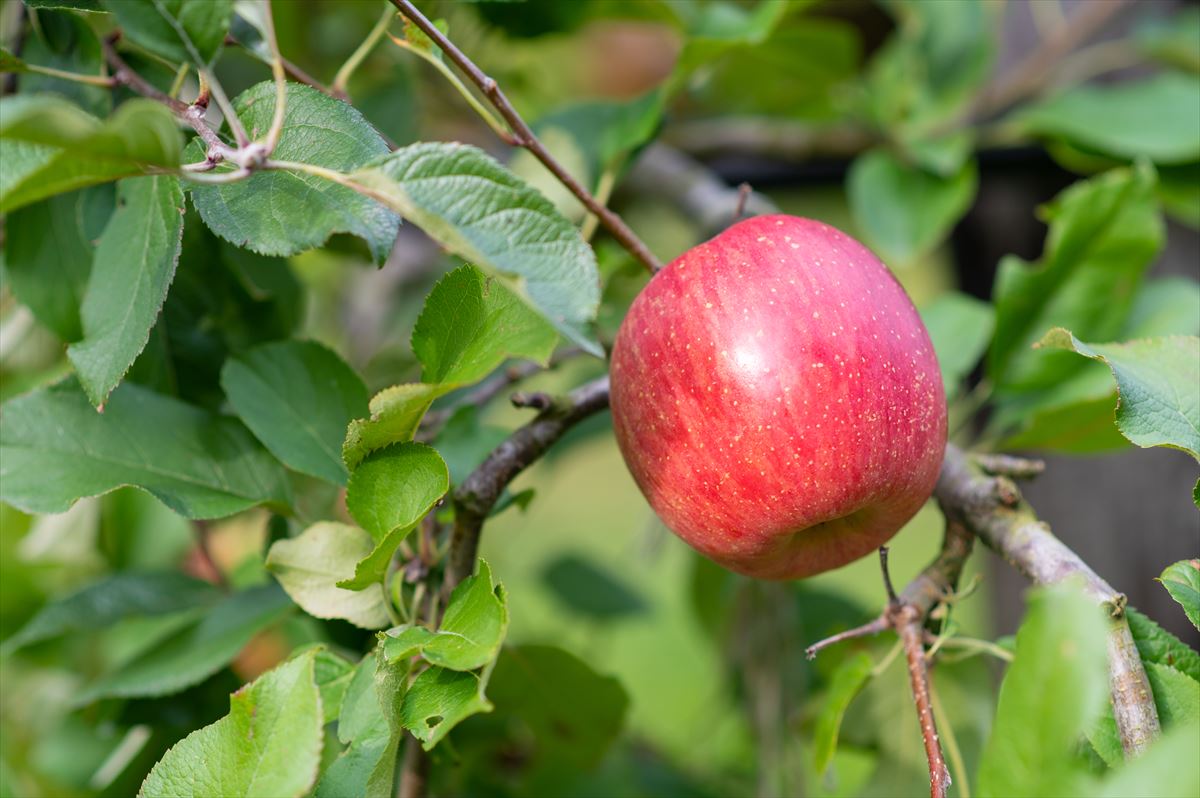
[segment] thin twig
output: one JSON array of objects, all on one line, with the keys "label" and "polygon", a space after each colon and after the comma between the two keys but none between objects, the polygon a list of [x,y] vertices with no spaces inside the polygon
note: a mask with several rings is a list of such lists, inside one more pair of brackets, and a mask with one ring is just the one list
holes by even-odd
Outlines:
[{"label": "thin twig", "polygon": [[276,100],[271,124],[264,141],[266,151],[263,158],[274,152],[282,132],[285,119],[287,95],[286,74],[278,44],[273,18],[272,8],[270,0],[262,0],[264,6],[263,21],[268,47],[271,54],[271,67],[276,89]]},{"label": "thin twig", "polygon": [[658,271],[662,266],[646,246],[618,215],[600,203],[552,156],[511,104],[494,79],[484,73],[408,0],[389,0],[400,12],[425,33],[483,94],[508,125],[514,143],[528,150],[592,213],[596,215],[609,233],[652,272]]},{"label": "thin twig", "polygon": [[1160,734],[1160,724],[1146,672],[1133,640],[1124,611],[1126,599],[1103,580],[1069,548],[1058,540],[1022,499],[1011,479],[1004,476],[988,476],[970,462],[968,456],[954,445],[948,445],[935,495],[948,519],[957,521],[1038,585],[1056,584],[1068,580],[1081,580],[1086,594],[1108,609],[1110,616],[1108,647],[1111,696],[1117,728],[1126,757],[1131,758],[1143,751]]},{"label": "thin twig", "polygon": [[223,88],[211,71],[202,68],[199,72],[208,85],[212,96],[230,128],[239,149],[246,148],[250,140],[240,119],[225,93]]},{"label": "thin twig", "polygon": [[484,381],[450,408],[434,410],[427,413],[422,420],[418,439],[425,441],[432,440],[457,409],[467,406],[483,407],[515,384],[544,371],[553,369],[565,361],[587,353],[579,347],[572,346],[561,349],[552,356],[545,367],[533,361],[523,361],[512,365]]},{"label": "thin twig", "polygon": [[110,88],[116,84],[116,80],[111,76],[83,74],[38,65],[27,62],[24,66],[24,71],[73,82],[99,87]]},{"label": "thin twig", "polygon": [[810,660],[822,649],[841,641],[876,634],[890,628],[896,632],[907,660],[911,686],[928,760],[932,798],[943,798],[950,783],[950,775],[940,747],[936,723],[932,709],[926,662],[928,657],[924,648],[924,621],[935,605],[953,595],[964,565],[971,552],[973,538],[958,521],[948,519],[942,548],[938,558],[925,569],[897,596],[891,581],[888,566],[888,549],[884,545],[879,548],[881,571],[888,598],[888,605],[878,618],[869,623],[822,640],[805,649]]},{"label": "thin twig", "polygon": [[499,499],[504,489],[516,476],[533,463],[577,423],[608,407],[609,381],[606,376],[577,388],[542,412],[532,421],[518,429],[495,449],[463,482],[454,493],[455,520],[450,552],[446,566],[445,591],[450,590],[473,572],[483,523]]},{"label": "thin twig", "polygon": [[929,693],[929,679],[923,642],[923,615],[912,605],[898,604],[895,609],[893,624],[903,644],[908,667],[911,687],[920,725],[930,773],[930,798],[945,798],[951,779],[941,748]]},{"label": "thin twig", "polygon": [[331,85],[331,90],[345,94],[350,77],[366,58],[381,39],[386,32],[389,24],[395,15],[395,12],[385,6],[383,14],[367,36],[339,69]]}]

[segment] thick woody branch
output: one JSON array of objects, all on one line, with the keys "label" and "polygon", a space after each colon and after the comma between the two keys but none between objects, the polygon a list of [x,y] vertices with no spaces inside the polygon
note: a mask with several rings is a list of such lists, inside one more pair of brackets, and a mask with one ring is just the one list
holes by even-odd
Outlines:
[{"label": "thick woody branch", "polygon": [[455,521],[446,571],[446,588],[451,589],[473,572],[482,525],[500,497],[504,489],[515,477],[532,464],[576,424],[607,407],[609,398],[609,380],[607,376],[575,389],[569,394],[554,401],[532,421],[517,430],[494,450],[463,482],[454,493]]},{"label": "thick woody branch", "polygon": [[509,143],[527,149],[594,215],[613,237],[653,273],[662,267],[658,260],[619,216],[601,203],[576,180],[549,152],[509,101],[494,79],[488,76],[455,45],[408,0],[389,0],[392,4],[438,46],[446,56],[480,91],[501,116],[511,131]]},{"label": "thick woody branch", "polygon": [[1039,520],[1007,476],[989,476],[972,464],[966,454],[953,445],[949,445],[935,494],[947,518],[957,521],[1036,584],[1047,585],[1073,580],[1081,583],[1087,595],[1106,606],[1111,617],[1108,644],[1111,698],[1117,727],[1126,757],[1133,757],[1145,749],[1159,733],[1160,725],[1148,679],[1132,637],[1124,611],[1126,599],[1099,576],[1070,549],[1055,537],[1047,524]]}]

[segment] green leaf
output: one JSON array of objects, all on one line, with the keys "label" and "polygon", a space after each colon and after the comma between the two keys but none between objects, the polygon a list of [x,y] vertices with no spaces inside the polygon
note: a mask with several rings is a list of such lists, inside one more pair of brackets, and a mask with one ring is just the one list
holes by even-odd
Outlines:
[{"label": "green leaf", "polygon": [[191,62],[202,67],[210,65],[221,50],[229,28],[234,0],[102,0],[105,8],[114,13],[123,33],[135,43],[160,56],[174,62]]},{"label": "green leaf", "polygon": [[219,592],[209,583],[173,571],[169,572],[127,572],[115,574],[47,604],[17,632],[5,641],[0,650],[7,655],[27,645],[70,633],[84,633],[109,626],[127,617],[169,614],[212,604],[219,596]]},{"label": "green leaf", "polygon": [[643,613],[648,610],[648,604],[640,593],[600,565],[576,554],[566,553],[546,563],[541,574],[541,580],[555,598],[566,608],[585,617],[599,621],[610,621]]},{"label": "green leaf", "polygon": [[325,771],[314,792],[315,798],[342,798],[353,795],[368,798],[391,798],[398,747],[402,734],[400,707],[405,691],[407,667],[384,663],[374,651],[365,656],[356,669],[338,720],[338,739],[348,746]]},{"label": "green leaf", "polygon": [[667,95],[673,94],[685,86],[698,70],[739,49],[757,47],[764,43],[789,11],[789,4],[780,0],[760,0],[752,10],[748,11],[732,4],[724,3],[706,5],[691,22],[686,40],[664,89]]},{"label": "green leaf", "polygon": [[1200,654],[1190,647],[1177,637],[1163,629],[1155,622],[1135,609],[1129,608],[1126,614],[1135,643],[1144,662],[1160,664],[1177,669],[1200,682]]},{"label": "green leaf", "polygon": [[65,341],[75,341],[82,336],[80,310],[92,265],[95,243],[114,207],[113,192],[110,186],[100,186],[85,190],[64,194],[24,207],[9,214],[6,226],[6,256],[4,265],[11,289],[19,301],[30,309],[38,320]]},{"label": "green leaf", "polygon": [[419,652],[428,663],[458,671],[475,670],[494,660],[498,654],[507,629],[508,617],[506,597],[501,583],[493,584],[490,567],[480,558],[477,573],[461,582],[454,590],[438,630],[434,634],[422,627],[404,626],[389,630],[384,645],[384,655],[390,661],[406,659]]},{"label": "green leaf", "polygon": [[88,114],[66,100],[53,95],[18,95],[0,99],[0,212],[7,212],[44,198],[76,189],[143,173],[154,167],[173,169],[180,164],[180,136],[175,117],[164,106],[150,100],[136,99],[124,102],[106,122]]},{"label": "green leaf", "polygon": [[229,714],[211,725],[194,732],[168,750],[146,778],[138,795],[147,798],[200,798],[204,796],[272,796],[277,798],[298,797],[308,792],[317,778],[323,741],[323,716],[320,696],[315,680],[315,650],[311,650],[264,674],[231,696]]},{"label": "green leaf", "polygon": [[326,649],[322,646],[317,645],[312,648],[315,652],[314,667],[314,678],[320,692],[323,713],[327,723],[339,715],[344,697],[355,673],[355,664],[341,656]]},{"label": "green leaf", "polygon": [[51,513],[66,511],[80,497],[99,495],[128,484],[143,489],[180,514],[192,518],[219,518],[263,503],[278,507],[288,506],[292,497],[283,471],[241,424],[128,383],[114,391],[102,414],[94,411],[76,380],[70,379],[9,400],[0,409],[0,499],[28,512]]},{"label": "green leaf", "polygon": [[[21,51],[21,57],[31,69],[42,67],[76,74],[101,76],[108,74],[100,41],[95,30],[88,22],[100,22],[97,18],[62,10],[43,9],[37,13],[37,24],[31,27]],[[20,90],[22,94],[53,93],[72,101],[91,114],[103,117],[112,112],[114,91],[110,87],[91,85],[32,71],[20,77]]]},{"label": "green leaf", "polygon": [[527,358],[546,365],[558,338],[554,329],[522,302],[516,294],[500,281],[486,276],[471,265],[464,265],[443,277],[429,294],[412,333],[412,349],[422,365],[422,380],[428,383],[471,384],[483,378],[509,357]]},{"label": "green leaf", "polygon": [[1166,446],[1183,450],[1200,460],[1200,336],[1173,336],[1110,344],[1085,344],[1064,328],[1055,328],[1046,334],[1038,346],[1065,349],[1107,364],[1116,380],[1120,399],[1116,414],[1116,424],[1121,433],[1133,443],[1141,447]]},{"label": "green leaf", "polygon": [[1086,793],[1101,798],[1191,798],[1200,793],[1200,769],[1190,765],[1195,763],[1195,752],[1200,749],[1200,724],[1194,723],[1178,727],[1166,733],[1143,754],[1133,761],[1124,765],[1095,789]]},{"label": "green leaf", "polygon": [[487,682],[475,673],[455,671],[438,667],[431,667],[420,674],[410,687],[405,697],[402,708],[403,725],[421,742],[424,749],[428,751],[444,738],[454,726],[472,715],[492,711],[494,705],[482,694]]},{"label": "green leaf", "polygon": [[346,505],[351,514],[375,542],[375,549],[359,562],[353,578],[337,583],[340,587],[358,590],[382,578],[388,563],[397,546],[449,489],[449,475],[445,464],[434,449],[423,444],[408,442],[390,446],[375,452],[356,467],[351,475],[346,494]]},{"label": "green leaf", "polygon": [[136,697],[159,696],[177,692],[202,681],[229,663],[256,634],[281,620],[294,608],[286,593],[274,583],[233,594],[215,606],[196,623],[186,628],[143,656],[87,686],[76,699],[81,706],[103,697]]},{"label": "green leaf", "polygon": [[595,101],[569,105],[539,119],[535,127],[540,136],[550,131],[561,131],[569,136],[584,159],[587,173],[597,175],[617,164],[626,154],[639,148],[652,138],[660,123],[663,112],[663,94],[658,91],[651,91],[632,101],[608,102]]},{"label": "green leaf", "polygon": [[1136,27],[1134,37],[1135,44],[1141,52],[1167,64],[1195,73],[1200,73],[1200,9],[1193,7],[1183,7],[1169,17],[1146,17]]},{"label": "green leaf", "polygon": [[1087,340],[1113,340],[1125,323],[1144,272],[1161,247],[1165,233],[1153,193],[1155,179],[1152,170],[1141,167],[1111,171],[1068,188],[1043,210],[1050,227],[1042,260],[1030,266],[1012,256],[1001,261],[995,283],[996,327],[988,364],[989,376],[1002,392],[1030,391],[1056,385],[1081,367],[1067,354],[1034,351],[1031,347],[1053,326],[1065,326]]},{"label": "green leaf", "polygon": [[536,742],[537,755],[551,761],[564,764],[576,772],[585,772],[597,767],[621,731],[630,703],[629,697],[617,679],[599,674],[584,661],[562,649],[543,645],[523,645],[503,649],[487,689],[499,715],[506,716],[519,734],[531,734]]},{"label": "green leaf", "polygon": [[1146,157],[1157,163],[1176,164],[1200,159],[1200,77],[1170,72],[1165,72],[1146,79],[1104,86],[1082,85],[1019,112],[1013,122],[1029,133],[1063,137],[1075,144],[1122,159]]},{"label": "green leaf", "polygon": [[1200,725],[1200,683],[1181,671],[1171,667],[1157,663],[1144,663],[1153,692],[1158,713],[1164,729],[1168,729],[1178,726],[1187,726]]},{"label": "green leaf", "polygon": [[824,704],[816,720],[813,743],[813,768],[816,773],[823,774],[828,770],[836,750],[840,727],[846,711],[850,704],[870,678],[873,665],[870,655],[860,652],[842,662],[834,672]]},{"label": "green leaf", "polygon": [[236,413],[273,454],[289,467],[336,484],[346,484],[348,472],[342,459],[341,448],[349,421],[368,414],[368,393],[360,377],[333,352],[317,343],[302,341],[284,341],[256,347],[226,361],[221,373],[221,384]]},{"label": "green leaf", "polygon": [[1200,629],[1200,560],[1194,559],[1179,561],[1167,567],[1158,578],[1175,601],[1182,606],[1186,615],[1193,625]]},{"label": "green leaf", "polygon": [[26,6],[37,9],[66,9],[98,13],[103,11],[99,4],[101,0],[23,0]]},{"label": "green leaf", "polygon": [[604,352],[585,332],[585,325],[594,318],[599,302],[599,278],[594,254],[575,227],[560,214],[549,201],[477,148],[460,144],[418,143],[383,156],[350,176],[373,192],[374,196],[418,226],[448,250],[506,280],[512,289],[567,337],[598,357]]},{"label": "green leaf", "polygon": [[953,398],[986,350],[994,328],[995,314],[991,304],[951,290],[941,295],[930,304],[921,309],[921,316],[931,338],[943,377],[947,398]]},{"label": "green leaf", "polygon": [[352,578],[357,563],[371,553],[375,545],[368,535],[356,527],[333,522],[320,522],[311,526],[296,538],[277,540],[270,548],[266,562],[267,569],[274,573],[282,586],[296,603],[309,614],[319,618],[341,618],[368,630],[387,626],[390,618],[385,605],[386,599],[381,584],[373,583],[356,592],[337,587],[338,583]]},{"label": "green leaf", "polygon": [[1005,797],[1077,794],[1081,772],[1070,754],[1080,735],[1100,715],[1107,691],[1106,623],[1098,607],[1088,598],[1070,589],[1038,589],[1030,594],[1028,610],[1017,635],[1015,657],[1001,685],[996,719],[980,765],[979,795]]},{"label": "green leaf", "polygon": [[[222,239],[264,255],[289,256],[322,245],[333,233],[348,233],[365,240],[375,262],[384,262],[398,233],[399,217],[376,202],[346,187],[306,173],[291,171],[265,171],[235,183],[192,186],[192,199],[206,224]],[[347,172],[388,151],[388,145],[359,111],[310,87],[289,82],[283,130],[272,158],[282,161],[301,162]],[[232,101],[237,113],[251,135],[264,135],[271,125],[276,95],[274,84],[270,80],[251,87]],[[188,147],[188,158],[202,160],[203,148],[198,140]],[[227,166],[219,168],[216,173],[234,168]]]},{"label": "green leaf", "polygon": [[20,58],[11,52],[8,48],[0,47],[0,72],[8,73],[13,72],[21,73],[28,71],[25,62]]},{"label": "green leaf", "polygon": [[435,399],[454,389],[454,386],[431,384],[402,384],[385,389],[371,398],[369,405],[370,418],[353,420],[347,429],[342,454],[345,465],[353,470],[369,453],[396,443],[411,441],[422,419]]},{"label": "green leaf", "polygon": [[[992,418],[993,429],[1006,430],[1016,427],[1016,432],[1005,439],[1003,449],[1040,449],[1076,453],[1087,453],[1128,447],[1129,443],[1117,430],[1113,422],[1117,400],[1111,372],[1101,364],[1079,361],[1085,368],[1051,387],[1018,397],[1005,397]],[[1200,284],[1184,278],[1162,278],[1148,281],[1139,291],[1118,339],[1140,338],[1176,334],[1200,335]]]},{"label": "green leaf", "polygon": [[1179,221],[1195,229],[1200,228],[1200,162],[1175,166],[1164,166],[1160,168],[1160,180],[1158,188],[1158,196],[1166,212]]},{"label": "green leaf", "polygon": [[996,7],[977,0],[960,0],[956,2],[922,2],[918,0],[891,0],[886,4],[899,29],[875,53],[866,71],[866,111],[877,128],[888,131],[889,138],[903,142],[909,150],[913,143],[950,126],[964,111],[989,75],[995,48]]},{"label": "green leaf", "polygon": [[97,244],[92,274],[80,309],[84,338],[66,351],[92,404],[100,408],[144,348],[163,305],[179,259],[183,227],[184,197],[178,178],[160,175],[129,179],[117,185],[117,208]]},{"label": "green leaf", "polygon": [[977,186],[977,171],[973,163],[966,164],[953,177],[943,178],[906,165],[885,150],[876,149],[858,157],[852,165],[847,180],[848,197],[853,213],[869,244],[885,262],[894,267],[903,267],[917,262],[942,242],[953,226],[972,204]]}]

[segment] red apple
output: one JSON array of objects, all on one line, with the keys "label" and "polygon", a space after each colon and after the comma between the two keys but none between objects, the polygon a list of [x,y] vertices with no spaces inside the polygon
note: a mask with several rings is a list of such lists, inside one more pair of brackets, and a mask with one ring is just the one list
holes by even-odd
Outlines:
[{"label": "red apple", "polygon": [[634,302],[618,333],[611,362],[611,404],[617,441],[636,482],[663,523],[703,554],[737,573],[765,579],[794,579],[833,569],[867,554],[891,538],[929,498],[938,475],[946,441],[946,402],[940,372],[928,334],[909,298],[885,266],[862,244],[824,223],[783,214],[748,219],[690,250],[656,274]]}]

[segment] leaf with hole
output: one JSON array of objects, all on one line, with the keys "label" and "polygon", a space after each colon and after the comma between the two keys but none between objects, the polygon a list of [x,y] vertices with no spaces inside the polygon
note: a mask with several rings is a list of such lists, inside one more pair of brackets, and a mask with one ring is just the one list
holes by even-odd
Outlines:
[{"label": "leaf with hole", "polygon": [[474,673],[456,671],[439,667],[431,667],[421,673],[409,688],[402,707],[403,725],[419,740],[426,751],[431,750],[457,725],[472,715],[493,710],[493,705],[483,694],[487,681]]},{"label": "leaf with hole", "polygon": [[418,653],[430,664],[458,671],[475,670],[495,660],[506,633],[508,622],[507,599],[501,583],[493,584],[490,567],[480,558],[477,573],[461,582],[454,590],[437,631],[431,632],[422,626],[403,626],[387,631],[383,652],[388,661],[402,661]]}]

